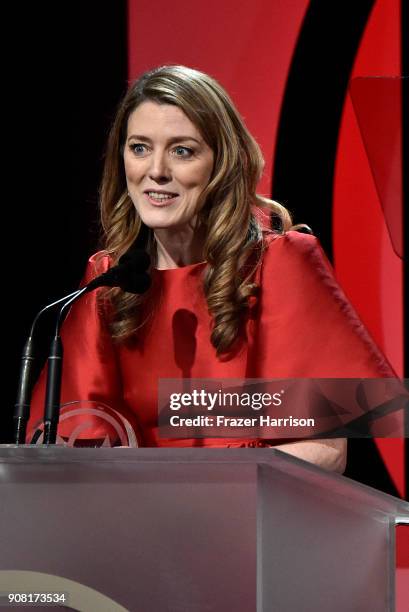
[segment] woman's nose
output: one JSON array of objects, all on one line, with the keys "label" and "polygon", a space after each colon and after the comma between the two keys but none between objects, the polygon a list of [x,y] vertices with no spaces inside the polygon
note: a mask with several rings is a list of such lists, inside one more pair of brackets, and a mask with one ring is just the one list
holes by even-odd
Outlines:
[{"label": "woman's nose", "polygon": [[163,183],[168,182],[171,178],[171,174],[166,154],[167,153],[158,151],[152,155],[151,160],[151,165],[149,171],[149,175],[151,179],[157,182]]}]

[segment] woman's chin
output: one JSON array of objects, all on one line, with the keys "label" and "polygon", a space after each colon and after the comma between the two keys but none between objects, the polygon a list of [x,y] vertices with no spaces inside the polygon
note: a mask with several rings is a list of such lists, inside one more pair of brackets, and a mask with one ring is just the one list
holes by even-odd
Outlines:
[{"label": "woman's chin", "polygon": [[154,213],[148,214],[140,215],[143,222],[146,226],[153,230],[182,230],[186,228],[191,225],[192,220],[190,219],[180,218],[175,215],[170,215],[165,211],[154,211]]},{"label": "woman's chin", "polygon": [[159,229],[165,229],[174,227],[177,223],[169,217],[169,212],[165,211],[158,210],[146,214],[140,215],[143,223],[148,227],[154,230]]},{"label": "woman's chin", "polygon": [[179,226],[178,225],[170,222],[169,221],[153,220],[143,220],[144,224],[148,227],[154,231],[158,230],[175,229]]}]

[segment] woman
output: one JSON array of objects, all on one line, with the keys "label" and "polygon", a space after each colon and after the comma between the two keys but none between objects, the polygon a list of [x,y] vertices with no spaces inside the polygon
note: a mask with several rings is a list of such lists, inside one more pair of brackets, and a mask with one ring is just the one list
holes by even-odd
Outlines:
[{"label": "woman", "polygon": [[[219,446],[268,445],[256,440],[161,440],[157,425],[157,387],[159,378],[375,377],[390,375],[390,368],[377,350],[335,282],[330,267],[314,237],[293,231],[289,213],[280,205],[255,194],[263,167],[262,155],[223,88],[206,74],[181,66],[165,66],[146,73],[129,90],[119,108],[109,137],[101,193],[101,213],[105,242],[103,251],[90,259],[84,282],[116,263],[134,242],[149,251],[152,259],[152,288],[143,296],[136,296],[117,289],[103,290],[83,298],[72,309],[64,325],[63,336],[66,358],[61,401],[92,399],[103,401],[137,422],[143,446]],[[279,449],[329,469],[344,471],[347,441],[339,439],[281,443]],[[34,396],[34,420],[42,414],[43,381],[39,381]]]}]

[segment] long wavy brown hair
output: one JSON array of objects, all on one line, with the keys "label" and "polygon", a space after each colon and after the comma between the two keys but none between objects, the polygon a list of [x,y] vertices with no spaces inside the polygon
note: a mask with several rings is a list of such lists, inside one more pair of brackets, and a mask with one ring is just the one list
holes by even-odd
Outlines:
[{"label": "long wavy brown hair", "polygon": [[[248,131],[227,93],[215,80],[206,74],[190,68],[172,65],[160,67],[145,73],[131,86],[120,105],[109,136],[100,196],[102,225],[104,232],[104,248],[114,264],[136,240],[148,250],[155,262],[156,246],[153,232],[143,224],[127,191],[123,157],[129,115],[144,101],[175,105],[180,108],[201,133],[214,155],[214,167],[209,183],[201,195],[203,206],[200,213],[200,221],[205,227],[205,240],[203,258],[207,263],[203,287],[212,321],[211,340],[218,356],[228,352],[238,337],[243,318],[247,311],[250,297],[257,295],[258,288],[254,281],[254,273],[261,260],[263,248],[262,229],[258,220],[257,209],[267,209],[276,227],[275,231],[281,233],[291,228],[292,222],[288,211],[281,205],[256,194],[256,188],[265,164],[259,146]],[[149,293],[144,296],[137,296],[112,288],[101,296],[110,301],[110,330],[113,338],[119,341],[132,339],[143,322],[140,313],[143,300],[149,299]]]}]

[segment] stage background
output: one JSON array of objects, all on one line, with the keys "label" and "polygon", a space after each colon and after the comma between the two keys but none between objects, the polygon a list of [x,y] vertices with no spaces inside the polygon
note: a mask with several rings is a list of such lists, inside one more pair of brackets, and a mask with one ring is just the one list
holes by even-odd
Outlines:
[{"label": "stage background", "polygon": [[[275,197],[291,209],[296,221],[310,224],[335,266],[340,281],[359,314],[400,375],[404,369],[402,261],[392,247],[365,135],[348,86],[354,77],[399,76],[405,71],[402,35],[407,37],[400,0],[344,1],[270,0],[189,2],[181,0],[177,3],[117,0],[111,3],[71,2],[52,8],[38,5],[11,12],[6,23],[15,33],[6,55],[13,61],[7,84],[10,125],[13,132],[10,158],[18,177],[9,183],[4,228],[12,234],[13,249],[7,252],[5,287],[11,287],[7,328],[13,330],[12,339],[4,341],[7,361],[2,441],[9,440],[20,352],[34,314],[45,304],[73,290],[79,282],[87,258],[97,247],[98,233],[96,206],[105,140],[116,105],[131,79],[147,68],[166,63],[184,63],[209,72],[227,88],[263,151],[267,163],[259,192]],[[355,440],[350,442],[347,475],[395,495],[404,496],[404,442],[399,440]]]}]

